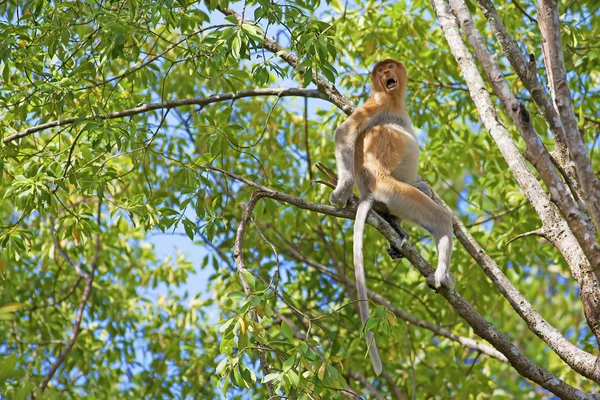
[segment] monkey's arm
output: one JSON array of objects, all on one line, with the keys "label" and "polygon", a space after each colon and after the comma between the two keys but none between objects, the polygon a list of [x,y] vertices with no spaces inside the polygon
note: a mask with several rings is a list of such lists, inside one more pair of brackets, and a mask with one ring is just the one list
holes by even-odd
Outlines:
[{"label": "monkey's arm", "polygon": [[330,197],[330,202],[339,207],[344,207],[352,196],[354,181],[354,161],[355,145],[358,138],[359,127],[351,116],[341,125],[336,129],[334,137],[335,141],[335,153],[338,177],[337,185]]}]

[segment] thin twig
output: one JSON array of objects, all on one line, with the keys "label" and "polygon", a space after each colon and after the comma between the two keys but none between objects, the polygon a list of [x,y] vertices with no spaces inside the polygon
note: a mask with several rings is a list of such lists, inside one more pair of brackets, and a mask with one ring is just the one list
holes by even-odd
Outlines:
[{"label": "thin twig", "polygon": [[175,100],[158,103],[146,104],[130,109],[112,112],[112,113],[96,115],[90,115],[86,117],[74,117],[48,122],[30,127],[8,136],[3,139],[3,143],[8,143],[40,131],[55,127],[71,124],[81,121],[90,120],[107,120],[127,117],[157,110],[174,108],[192,105],[205,106],[209,104],[248,97],[259,97],[273,95],[280,97],[287,97],[292,96],[320,98],[328,101],[326,96],[317,90],[311,89],[285,88],[263,88],[261,89],[251,89],[213,95],[202,98],[192,98]]},{"label": "thin twig", "polygon": [[517,0],[512,0],[512,2],[519,11],[531,22],[537,25],[538,23],[536,19],[526,12],[518,2]]},{"label": "thin twig", "polygon": [[[72,326],[72,331],[71,336],[65,345],[65,346],[46,374],[40,386],[40,391],[44,392],[50,381],[73,347],[78,336],[81,330],[81,325],[83,318],[85,308],[91,295],[94,275],[98,265],[100,249],[100,241],[101,235],[99,232],[96,236],[95,249],[95,254],[88,274],[87,274],[85,287],[76,316],[75,321]],[[101,203],[98,204],[97,219],[97,224],[100,225],[101,213]]]},{"label": "thin twig", "polygon": [[304,136],[306,156],[308,176],[311,181],[314,179],[312,169],[312,165],[310,151],[309,139],[308,118],[308,99],[306,96],[304,99]]},{"label": "thin twig", "polygon": [[513,238],[507,241],[504,246],[506,247],[511,243],[517,239],[529,236],[538,236],[543,238],[547,238],[547,236],[543,231],[541,228],[532,231],[520,234]]},{"label": "thin twig", "polygon": [[375,399],[379,400],[383,400],[384,398],[378,391],[376,387],[370,382],[370,380],[361,373],[357,371],[348,371],[347,376],[351,377],[361,383],[367,390],[369,392],[373,395]]}]

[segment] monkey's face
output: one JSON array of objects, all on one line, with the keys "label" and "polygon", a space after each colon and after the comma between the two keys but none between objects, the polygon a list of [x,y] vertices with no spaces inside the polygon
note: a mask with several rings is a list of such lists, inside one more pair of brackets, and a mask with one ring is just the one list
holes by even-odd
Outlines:
[{"label": "monkey's face", "polygon": [[406,67],[401,63],[391,59],[388,59],[377,63],[374,68],[371,75],[372,84],[375,91],[382,91],[391,95],[401,95],[406,83],[407,73]]}]

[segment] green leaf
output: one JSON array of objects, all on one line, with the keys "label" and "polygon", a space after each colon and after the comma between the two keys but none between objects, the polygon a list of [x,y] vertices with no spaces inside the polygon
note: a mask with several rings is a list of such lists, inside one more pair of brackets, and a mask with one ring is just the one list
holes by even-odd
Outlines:
[{"label": "green leaf", "polygon": [[228,330],[231,326],[236,320],[235,318],[232,318],[227,320],[223,323],[222,324],[219,329],[220,332],[223,333]]},{"label": "green leaf", "polygon": [[240,59],[240,52],[242,44],[242,40],[240,35],[238,31],[233,38],[231,45],[231,52],[232,56],[236,59]]},{"label": "green leaf", "polygon": [[225,358],[217,365],[216,369],[216,373],[217,375],[222,376],[227,365],[228,360],[229,359]]},{"label": "green leaf", "polygon": [[307,68],[303,76],[303,86],[305,87],[309,85],[312,81],[312,76],[313,72],[312,68]]},{"label": "green leaf", "polygon": [[246,298],[247,294],[241,291],[232,291],[226,296],[229,298],[234,298],[232,299],[239,298]]},{"label": "green leaf", "polygon": [[369,331],[373,332],[374,330],[378,325],[380,321],[380,320],[373,317],[370,317],[366,322],[363,331]]},{"label": "green leaf", "polygon": [[299,376],[292,370],[290,369],[285,373],[287,377],[290,381],[292,383],[293,387],[298,387],[300,380]]},{"label": "green leaf", "polygon": [[285,361],[283,365],[283,370],[284,372],[289,370],[289,369],[293,367],[296,361],[296,355],[294,354]]},{"label": "green leaf", "polygon": [[281,326],[282,332],[283,334],[288,340],[293,342],[294,340],[294,338],[292,330],[290,326],[284,321],[282,321]]},{"label": "green leaf", "polygon": [[249,284],[252,289],[255,290],[255,279],[253,275],[247,270],[243,270],[242,273],[243,278],[245,282]]},{"label": "green leaf", "polygon": [[267,383],[276,380],[280,380],[281,374],[277,373],[270,373],[272,374],[268,374],[262,379],[262,383]]}]

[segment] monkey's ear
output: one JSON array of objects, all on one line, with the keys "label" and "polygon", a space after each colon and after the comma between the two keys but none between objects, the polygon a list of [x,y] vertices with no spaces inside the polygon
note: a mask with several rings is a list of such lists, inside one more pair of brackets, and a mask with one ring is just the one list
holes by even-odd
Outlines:
[{"label": "monkey's ear", "polygon": [[399,69],[404,72],[405,75],[408,75],[408,70],[405,64],[401,62],[396,61],[396,63]]}]

